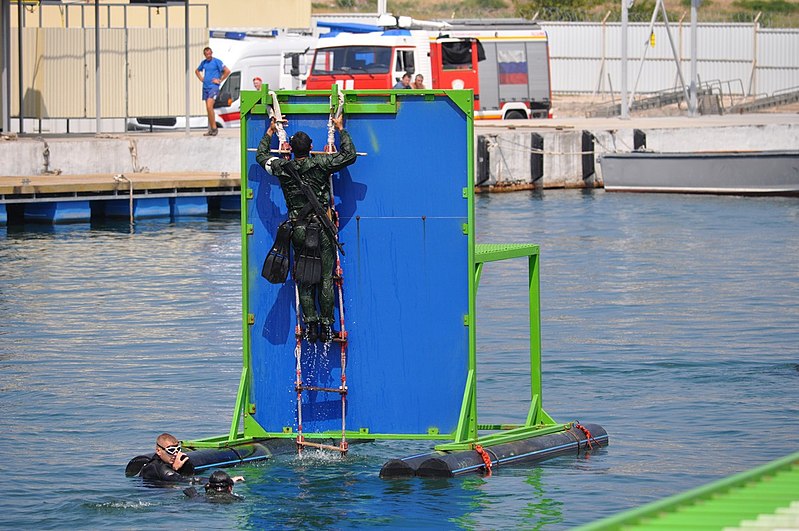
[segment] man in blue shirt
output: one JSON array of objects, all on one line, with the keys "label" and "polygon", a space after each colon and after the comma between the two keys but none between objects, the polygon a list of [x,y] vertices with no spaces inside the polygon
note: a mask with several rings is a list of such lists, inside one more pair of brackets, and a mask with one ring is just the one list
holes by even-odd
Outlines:
[{"label": "man in blue shirt", "polygon": [[411,73],[406,71],[402,77],[401,80],[396,83],[393,87],[393,89],[411,89]]},{"label": "man in blue shirt", "polygon": [[208,116],[209,129],[205,136],[216,136],[217,132],[214,109],[214,104],[219,92],[220,85],[230,74],[230,70],[218,59],[213,57],[213,53],[211,47],[205,47],[203,53],[205,58],[197,68],[195,72],[199,80],[203,82],[202,97],[205,102]]}]

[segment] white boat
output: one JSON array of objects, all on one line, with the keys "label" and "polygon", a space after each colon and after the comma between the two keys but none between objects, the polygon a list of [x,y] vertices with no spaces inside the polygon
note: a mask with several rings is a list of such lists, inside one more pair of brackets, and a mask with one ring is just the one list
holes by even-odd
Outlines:
[{"label": "white boat", "polygon": [[605,190],[616,192],[652,192],[757,195],[799,195],[799,149],[776,151],[681,152],[663,152],[639,151],[624,153],[611,153],[603,155],[599,158]]}]

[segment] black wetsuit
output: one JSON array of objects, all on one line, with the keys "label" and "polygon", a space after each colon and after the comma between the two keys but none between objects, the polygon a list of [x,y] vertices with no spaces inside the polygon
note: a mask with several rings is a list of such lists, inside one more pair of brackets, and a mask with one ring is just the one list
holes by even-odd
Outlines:
[{"label": "black wetsuit", "polygon": [[171,465],[160,459],[155,453],[145,465],[141,469],[139,476],[148,481],[162,483],[174,483],[187,482],[191,481],[191,477],[194,473],[194,467],[188,459],[177,472],[174,470]]},{"label": "black wetsuit", "polygon": [[194,487],[190,487],[183,490],[184,493],[187,497],[196,501],[211,503],[231,503],[243,500],[243,497],[231,492],[219,492],[211,490],[201,493],[197,491]]}]

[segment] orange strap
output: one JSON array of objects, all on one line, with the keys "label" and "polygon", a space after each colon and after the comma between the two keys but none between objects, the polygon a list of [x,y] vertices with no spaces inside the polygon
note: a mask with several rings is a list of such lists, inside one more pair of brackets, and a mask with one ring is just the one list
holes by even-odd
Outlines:
[{"label": "orange strap", "polygon": [[486,450],[482,446],[478,444],[474,448],[476,452],[480,455],[483,461],[485,468],[487,476],[490,476],[492,472],[492,464],[491,459]]}]

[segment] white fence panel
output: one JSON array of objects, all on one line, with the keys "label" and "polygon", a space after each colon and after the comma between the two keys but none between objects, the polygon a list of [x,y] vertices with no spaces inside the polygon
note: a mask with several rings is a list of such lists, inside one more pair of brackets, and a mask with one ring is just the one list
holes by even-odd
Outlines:
[{"label": "white fence panel", "polygon": [[[760,93],[770,93],[799,85],[799,29],[761,29],[752,24],[706,24],[698,24],[697,65],[700,81],[718,80],[737,93],[755,90]],[[553,92],[591,93],[596,90],[609,91],[611,86],[617,94],[621,88],[621,23],[585,23],[541,22],[549,37]],[[628,90],[644,93],[674,88],[678,78],[674,58],[675,52],[681,63],[683,76],[687,84],[690,73],[690,28],[688,23],[669,22],[674,46],[673,50],[664,23],[657,21],[653,29],[655,46],[650,47],[649,23],[631,23],[628,28]],[[642,68],[639,61],[645,53],[645,60]]]}]

